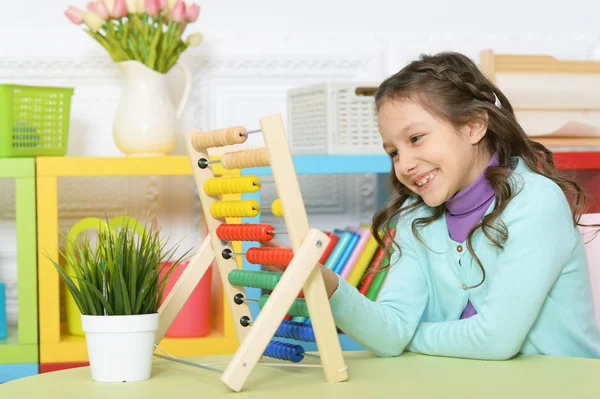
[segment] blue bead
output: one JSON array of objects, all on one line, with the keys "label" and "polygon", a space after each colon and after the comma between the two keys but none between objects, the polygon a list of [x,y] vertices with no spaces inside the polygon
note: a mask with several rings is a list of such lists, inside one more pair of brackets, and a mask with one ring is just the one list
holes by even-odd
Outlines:
[{"label": "blue bead", "polygon": [[304,356],[304,349],[299,345],[292,344],[281,342],[275,341],[271,341],[268,345],[263,355],[270,357],[293,362],[297,363],[303,360]]}]

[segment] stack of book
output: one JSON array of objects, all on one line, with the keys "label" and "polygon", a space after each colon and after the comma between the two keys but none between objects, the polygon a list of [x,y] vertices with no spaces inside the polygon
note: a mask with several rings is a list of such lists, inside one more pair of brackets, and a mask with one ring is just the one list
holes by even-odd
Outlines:
[{"label": "stack of book", "polygon": [[[389,258],[385,252],[392,253],[394,248],[391,244],[392,240],[388,236],[383,237],[385,248],[381,248],[371,233],[369,225],[362,224],[357,227],[347,227],[343,229],[335,229],[331,232],[326,232],[331,240],[320,261],[321,264],[333,271],[354,286],[370,300],[375,301],[385,281],[389,268]],[[299,322],[309,322],[310,320],[305,318],[288,316],[286,319]],[[395,237],[395,228],[390,228],[390,237]]]}]

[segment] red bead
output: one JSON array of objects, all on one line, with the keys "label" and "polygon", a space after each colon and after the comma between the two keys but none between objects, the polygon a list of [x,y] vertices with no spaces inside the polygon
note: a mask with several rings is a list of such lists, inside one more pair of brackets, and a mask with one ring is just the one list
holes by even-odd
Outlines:
[{"label": "red bead", "polygon": [[246,258],[249,263],[258,264],[269,266],[288,266],[294,255],[292,249],[282,248],[251,248],[246,251]]},{"label": "red bead", "polygon": [[266,242],[272,240],[274,236],[273,232],[275,228],[271,225],[267,224],[220,224],[216,230],[216,234],[221,240],[228,241],[251,241]]}]

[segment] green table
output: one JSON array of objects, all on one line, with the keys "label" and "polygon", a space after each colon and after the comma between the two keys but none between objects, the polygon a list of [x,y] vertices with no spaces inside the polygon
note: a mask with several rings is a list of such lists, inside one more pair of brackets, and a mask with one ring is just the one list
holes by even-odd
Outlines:
[{"label": "green table", "polygon": [[[426,356],[408,353],[396,358],[377,358],[366,352],[346,352],[346,357],[350,379],[336,384],[325,383],[321,368],[276,367],[259,364],[249,378],[242,392],[236,394],[222,384],[217,373],[160,359],[155,360],[152,379],[135,383],[98,383],[91,381],[89,367],[59,371],[25,378],[0,385],[1,398],[110,398],[153,398],[168,399],[191,398],[211,399],[220,397],[298,399],[341,398],[486,398],[525,398],[529,399],[540,398],[595,398],[600,398],[600,360],[541,356],[520,356],[508,361],[479,361]],[[185,359],[201,363],[227,361],[231,356],[200,357]]]}]

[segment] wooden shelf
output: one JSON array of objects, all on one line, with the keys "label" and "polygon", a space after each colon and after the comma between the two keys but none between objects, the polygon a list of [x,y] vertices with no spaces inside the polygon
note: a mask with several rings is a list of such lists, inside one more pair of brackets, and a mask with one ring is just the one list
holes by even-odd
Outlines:
[{"label": "wooden shelf", "polygon": [[600,137],[556,137],[532,136],[531,140],[539,143],[547,147],[552,150],[557,149],[563,147],[584,149],[589,148],[592,150],[600,148]]}]

